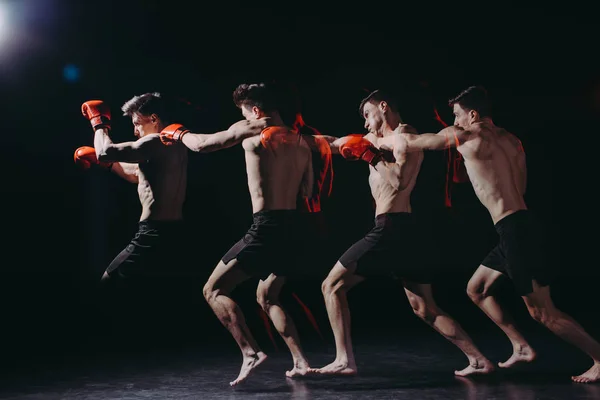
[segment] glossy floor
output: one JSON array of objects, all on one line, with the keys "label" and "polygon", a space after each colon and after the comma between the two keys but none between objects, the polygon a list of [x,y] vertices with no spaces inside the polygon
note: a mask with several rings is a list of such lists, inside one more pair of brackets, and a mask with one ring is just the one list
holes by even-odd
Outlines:
[{"label": "glossy floor", "polygon": [[[540,356],[537,361],[518,370],[498,372],[490,376],[473,379],[454,378],[453,371],[466,366],[466,359],[451,345],[432,332],[418,337],[403,338],[401,342],[388,338],[376,343],[360,342],[355,345],[360,375],[352,378],[316,378],[293,380],[285,378],[284,371],[292,365],[287,352],[271,349],[269,358],[244,385],[234,388],[229,387],[229,382],[237,376],[241,359],[235,348],[218,345],[219,349],[193,347],[111,352],[89,356],[82,354],[70,356],[62,360],[47,360],[43,363],[15,368],[3,375],[0,398],[5,399],[247,399],[445,399],[501,399],[522,400],[545,399],[600,399],[600,384],[574,384],[569,379],[572,374],[580,373],[589,367],[589,360],[572,348],[546,336],[536,341]],[[307,354],[313,366],[321,366],[332,360],[333,352],[330,344],[307,345]],[[479,339],[483,347],[490,350],[490,358],[497,361],[506,355],[507,346],[497,347],[503,338],[499,337]]]}]

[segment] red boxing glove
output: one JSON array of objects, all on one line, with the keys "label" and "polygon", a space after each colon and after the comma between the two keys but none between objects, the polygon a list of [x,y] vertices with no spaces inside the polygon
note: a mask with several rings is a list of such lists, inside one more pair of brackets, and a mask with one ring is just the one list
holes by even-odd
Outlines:
[{"label": "red boxing glove", "polygon": [[374,166],[383,159],[382,152],[378,149],[369,141],[363,137],[351,136],[345,143],[340,146],[340,154],[347,159],[353,161],[361,159]]},{"label": "red boxing glove", "polygon": [[102,128],[106,129],[110,129],[111,125],[111,115],[109,107],[101,100],[90,100],[82,104],[82,113],[85,118],[89,120],[94,130]]},{"label": "red boxing glove", "polygon": [[171,124],[166,127],[161,131],[160,136],[161,141],[163,144],[168,146],[181,141],[183,136],[190,131],[181,124]]},{"label": "red boxing glove", "polygon": [[110,169],[112,168],[112,163],[102,162],[98,162],[96,154],[94,147],[84,146],[77,149],[74,154],[74,160],[76,164],[80,166],[84,169],[89,169],[92,164],[98,165],[103,168]]},{"label": "red boxing glove", "polygon": [[280,144],[297,144],[300,139],[300,135],[292,132],[287,128],[280,126],[273,126],[264,129],[261,133],[261,144],[266,148],[275,150]]}]

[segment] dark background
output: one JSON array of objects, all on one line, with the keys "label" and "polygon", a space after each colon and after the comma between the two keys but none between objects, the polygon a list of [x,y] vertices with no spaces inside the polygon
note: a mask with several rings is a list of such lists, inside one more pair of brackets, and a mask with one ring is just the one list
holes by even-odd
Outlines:
[{"label": "dark background", "polygon": [[[436,106],[445,122],[453,122],[446,100],[472,84],[484,84],[494,100],[494,121],[519,136],[528,154],[529,184],[526,200],[541,222],[546,252],[539,261],[561,270],[553,290],[556,302],[599,338],[596,283],[600,275],[594,254],[597,238],[595,230],[597,169],[595,152],[600,95],[595,23],[570,11],[504,6],[491,13],[462,4],[445,10],[432,3],[416,5],[373,3],[334,6],[308,2],[259,5],[248,2],[186,3],[175,1],[72,2],[68,1],[7,2],[13,13],[0,47],[0,79],[4,128],[1,153],[3,220],[1,295],[1,361],[9,369],[75,354],[194,346],[235,351],[235,346],[203,300],[202,284],[226,250],[244,233],[252,220],[242,150],[238,147],[207,155],[191,154],[186,214],[190,247],[181,249],[187,262],[165,266],[161,275],[143,282],[114,310],[97,304],[94,290],[103,270],[134,234],[140,210],[135,186],[101,170],[81,171],[71,161],[75,148],[93,144],[92,130],[79,112],[82,101],[101,98],[113,106],[115,142],[133,139],[132,123],[117,111],[131,96],[157,90],[192,102],[187,123],[195,132],[215,132],[242,118],[230,97],[237,84],[275,80],[296,85],[302,98],[305,121],[324,133],[337,136],[364,131],[357,107],[370,90],[386,87],[399,93],[404,119],[422,132],[439,130],[433,111]],[[438,302],[475,336],[489,335],[510,352],[508,340],[465,296],[467,280],[496,240],[493,224],[468,184],[453,186],[453,209],[444,208],[445,152],[427,154],[412,203],[426,233],[420,252],[442,268],[434,288]],[[348,163],[336,158],[333,196],[324,206],[332,234],[331,253],[338,256],[371,227],[374,212],[367,181],[368,168],[362,163]],[[398,283],[377,280],[361,285],[349,295],[357,341],[410,332],[435,334],[413,315]],[[307,344],[333,344],[320,291],[319,279],[290,285],[284,297]],[[234,293],[264,349],[273,350],[257,313],[253,280]],[[542,330],[531,321],[509,282],[504,284],[500,296],[525,330]],[[289,293],[295,292],[314,312],[325,339],[316,334]]]}]

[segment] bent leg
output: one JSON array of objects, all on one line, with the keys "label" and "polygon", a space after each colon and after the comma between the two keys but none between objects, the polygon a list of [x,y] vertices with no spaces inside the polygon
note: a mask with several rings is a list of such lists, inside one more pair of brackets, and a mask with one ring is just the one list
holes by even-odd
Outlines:
[{"label": "bent leg", "polygon": [[231,334],[240,348],[243,356],[243,364],[239,375],[236,380],[232,381],[229,385],[233,386],[243,382],[247,379],[251,372],[267,358],[266,354],[261,351],[257,343],[248,328],[242,312],[240,308],[230,297],[230,292],[239,284],[250,277],[236,267],[237,260],[233,259],[227,265],[221,260],[216,267],[203,288],[203,293],[206,300],[217,317],[228,330]]},{"label": "bent leg", "polygon": [[486,374],[492,372],[494,368],[493,364],[482,354],[468,335],[456,321],[437,306],[433,297],[431,285],[404,281],[404,287],[408,300],[416,315],[432,327],[443,336],[459,348],[467,357],[469,361],[469,366],[460,371],[454,371],[457,376],[466,376],[474,374]]},{"label": "bent leg", "polygon": [[306,375],[309,369],[309,365],[302,351],[297,330],[293,321],[289,315],[283,308],[278,297],[285,282],[285,278],[271,274],[268,278],[259,282],[257,289],[257,300],[259,304],[269,317],[291,352],[294,366],[292,370],[286,372],[286,376],[291,377]]},{"label": "bent leg", "polygon": [[364,280],[364,278],[355,274],[356,267],[355,263],[346,267],[338,261],[322,284],[322,290],[330,323],[333,331],[336,348],[336,357],[334,361],[325,367],[311,371],[319,374],[346,375],[356,375],[357,369],[351,341],[351,320],[346,293],[353,287]]},{"label": "bent leg", "polygon": [[523,297],[531,316],[537,321],[541,323],[558,336],[577,347],[591,357],[594,363],[590,369],[581,375],[572,377],[573,382],[584,383],[600,382],[600,344],[589,335],[580,324],[576,322],[573,318],[556,308],[551,298],[549,286],[541,287],[533,280],[533,292],[524,296]]},{"label": "bent leg", "polygon": [[492,287],[503,274],[500,272],[482,265],[481,264],[467,284],[467,294],[471,299],[496,325],[502,329],[512,343],[513,349],[513,353],[507,361],[498,363],[501,368],[508,368],[518,363],[525,362],[532,362],[536,357],[536,353],[516,327],[513,320],[507,312],[505,311],[492,294]]}]

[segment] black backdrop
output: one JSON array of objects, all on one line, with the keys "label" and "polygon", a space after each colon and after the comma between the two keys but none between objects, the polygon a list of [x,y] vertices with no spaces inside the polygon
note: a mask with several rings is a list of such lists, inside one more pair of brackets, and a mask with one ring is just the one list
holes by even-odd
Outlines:
[{"label": "black backdrop", "polygon": [[[599,82],[593,45],[593,24],[564,10],[498,9],[491,15],[467,15],[456,9],[449,14],[431,4],[398,11],[392,3],[362,10],[345,7],[334,14],[308,3],[272,6],[229,3],[199,10],[186,3],[133,1],[92,3],[57,1],[8,3],[19,12],[11,21],[16,30],[4,39],[0,60],[4,127],[2,153],[4,221],[1,304],[4,361],[9,365],[27,355],[90,350],[111,338],[128,336],[127,344],[222,343],[233,346],[201,297],[202,284],[221,256],[248,227],[252,217],[241,148],[205,155],[191,154],[186,214],[189,244],[184,263],[166,267],[164,275],[139,286],[116,313],[126,316],[116,336],[102,336],[118,320],[102,317],[107,310],[94,303],[93,289],[103,270],[133,235],[140,211],[135,187],[101,170],[79,171],[71,161],[74,148],[92,144],[92,132],[79,110],[82,101],[99,97],[113,106],[115,142],[132,139],[131,123],[115,111],[133,95],[157,90],[192,102],[186,123],[197,132],[215,132],[242,118],[230,99],[238,83],[273,80],[295,84],[302,98],[305,121],[324,133],[339,136],[364,130],[356,107],[369,90],[388,88],[399,93],[404,119],[422,131],[437,131],[441,126],[434,120],[434,106],[448,123],[453,118],[445,100],[471,84],[484,84],[493,97],[495,121],[520,137],[528,154],[529,180],[527,202],[541,220],[547,252],[542,262],[561,268],[561,276],[554,289],[557,302],[597,333],[596,281],[600,275],[593,254],[595,242],[595,159]],[[492,329],[491,323],[466,299],[466,281],[496,239],[491,221],[467,184],[453,186],[453,209],[444,208],[445,153],[428,153],[412,200],[425,234],[421,252],[443,267],[434,290],[441,306],[457,316],[469,330]],[[373,212],[365,165],[336,159],[333,197],[323,206],[332,231],[331,253],[338,254],[371,227]],[[357,288],[350,298],[357,328],[364,327],[364,338],[378,337],[369,321],[380,321],[380,332],[421,328],[395,283],[374,281]],[[329,342],[331,338],[317,280],[289,286],[312,308]],[[262,342],[267,340],[256,312],[252,281],[235,293]],[[501,296],[527,326],[525,311],[508,284]],[[306,338],[316,335],[292,299],[286,297]],[[384,295],[392,306],[380,306]]]}]

